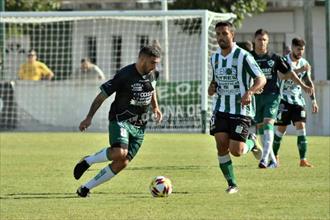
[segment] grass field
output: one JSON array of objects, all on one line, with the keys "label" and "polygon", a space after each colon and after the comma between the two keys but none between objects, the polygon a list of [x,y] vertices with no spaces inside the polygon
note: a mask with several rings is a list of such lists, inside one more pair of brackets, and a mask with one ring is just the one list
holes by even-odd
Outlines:
[{"label": "grass field", "polygon": [[[95,152],[107,144],[108,134],[102,133],[0,133],[1,161],[0,198],[1,206],[0,219],[39,219],[43,220],[84,219],[127,219],[131,220],[162,219],[184,220],[189,219],[212,219],[227,220],[246,219],[257,220],[276,219],[283,220],[287,219],[308,220],[330,218],[329,168],[329,137],[309,137],[309,160],[316,166],[312,168],[300,168],[295,136],[286,136],[280,150],[281,160],[281,167],[277,169],[260,170],[256,168],[258,163],[251,154],[240,158],[233,158],[234,166],[240,190],[238,194],[228,195],[224,192],[226,183],[219,169],[213,138],[207,135],[197,134],[147,134],[142,148],[128,168],[110,181],[92,190],[91,196],[87,198],[78,198],[75,193],[77,187],[95,175],[105,164],[94,165],[78,182],[72,177],[72,168],[81,157]],[[174,193],[169,198],[153,198],[147,190],[152,177],[163,174],[170,178],[174,186]]]}]

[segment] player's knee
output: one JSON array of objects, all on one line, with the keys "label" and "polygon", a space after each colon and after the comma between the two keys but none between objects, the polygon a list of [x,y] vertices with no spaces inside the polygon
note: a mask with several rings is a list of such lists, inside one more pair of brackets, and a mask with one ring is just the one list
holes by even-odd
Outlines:
[{"label": "player's knee", "polygon": [[111,152],[111,156],[112,160],[121,161],[127,160],[126,159],[127,153],[127,149],[119,148],[113,148],[115,149]]},{"label": "player's knee", "polygon": [[242,153],[235,151],[231,151],[231,154],[236,157],[240,157],[242,154]]},{"label": "player's knee", "polygon": [[239,157],[243,154],[243,150],[242,150],[238,148],[230,148],[230,152],[233,156],[238,157]]},{"label": "player's knee", "polygon": [[230,153],[234,156],[236,157],[240,157],[243,153],[244,149],[244,144],[243,146],[240,142],[234,141],[236,142],[231,142],[229,148]]},{"label": "player's knee", "polygon": [[126,159],[122,161],[122,164],[123,168],[127,167],[127,166],[129,162],[129,160],[125,158]]},{"label": "player's knee", "polygon": [[121,170],[127,167],[127,166],[129,162],[129,160],[127,159],[122,160],[118,161],[118,164]]}]

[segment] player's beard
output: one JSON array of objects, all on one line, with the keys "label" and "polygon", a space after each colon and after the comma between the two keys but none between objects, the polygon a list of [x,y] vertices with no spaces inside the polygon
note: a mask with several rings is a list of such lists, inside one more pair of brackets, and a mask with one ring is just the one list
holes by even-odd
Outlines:
[{"label": "player's beard", "polygon": [[146,75],[150,73],[151,71],[152,70],[149,71],[146,64],[144,64],[143,67],[143,75]]},{"label": "player's beard", "polygon": [[219,42],[219,45],[222,50],[223,49],[228,49],[230,46],[230,44],[223,41],[221,42],[223,43]]},{"label": "player's beard", "polygon": [[298,55],[294,53],[292,53],[293,58],[297,60],[298,60],[303,56]]}]

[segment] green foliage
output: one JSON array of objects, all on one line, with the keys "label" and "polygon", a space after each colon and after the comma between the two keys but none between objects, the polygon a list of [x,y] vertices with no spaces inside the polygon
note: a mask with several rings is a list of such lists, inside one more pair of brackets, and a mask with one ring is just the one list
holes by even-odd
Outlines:
[{"label": "green foliage", "polygon": [[[314,220],[329,219],[330,196],[329,187],[329,137],[308,137],[309,150],[308,157],[316,168],[300,168],[295,136],[285,136],[280,150],[281,166],[276,169],[257,170],[257,162],[251,153],[238,158],[232,156],[240,192],[234,195],[227,195],[224,191],[227,183],[219,169],[214,140],[211,136],[199,134],[147,134],[140,152],[127,168],[111,180],[93,189],[90,198],[77,198],[75,191],[78,187],[96,175],[107,163],[94,164],[77,182],[72,175],[72,169],[81,157],[96,152],[108,144],[108,135],[104,133],[0,133],[0,149],[1,153],[0,168],[0,219],[13,219],[68,220],[77,219],[168,220],[172,219],[197,220],[236,220],[243,219],[264,220],[287,219]],[[167,198],[153,198],[147,190],[151,179],[158,175],[165,175],[171,179],[174,187],[173,193]]]},{"label": "green foliage", "polygon": [[262,0],[210,0],[206,1],[196,0],[178,0],[180,1],[175,1],[171,4],[169,4],[169,9],[207,9],[211,11],[223,13],[227,13],[231,12],[237,15],[237,19],[235,20],[235,24],[238,28],[246,16],[250,16],[264,11],[266,7],[266,1]]},{"label": "green foliage", "polygon": [[60,4],[62,0],[15,0],[5,0],[5,11],[51,11],[56,10],[60,8]]}]

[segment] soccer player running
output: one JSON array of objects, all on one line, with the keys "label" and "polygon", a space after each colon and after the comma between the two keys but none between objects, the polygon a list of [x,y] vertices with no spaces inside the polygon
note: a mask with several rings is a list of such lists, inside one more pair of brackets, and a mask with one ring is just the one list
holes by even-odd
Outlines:
[{"label": "soccer player running", "polygon": [[256,155],[257,159],[260,159],[261,153],[257,148],[255,140],[255,135],[248,135],[248,130],[251,125],[251,120],[254,115],[253,95],[258,91],[262,89],[266,82],[266,80],[261,70],[251,54],[236,45],[234,41],[234,28],[232,24],[228,22],[220,22],[215,25],[216,39],[219,45],[218,51],[211,56],[211,63],[213,71],[213,79],[209,85],[208,92],[210,96],[217,94],[217,98],[214,111],[210,123],[210,134],[215,137],[219,163],[220,168],[224,176],[228,183],[228,187],[226,192],[230,194],[238,192],[238,186],[234,174],[233,166],[229,152],[234,156],[238,157],[252,150]]},{"label": "soccer player running", "polygon": [[[297,138],[297,142],[300,158],[300,167],[313,167],[308,161],[306,157],[307,147],[306,129],[305,126],[306,120],[305,101],[303,97],[301,86],[295,84],[289,79],[281,82],[281,100],[279,112],[277,121],[276,125],[278,125],[275,134],[273,146],[274,152],[278,159],[278,153],[280,146],[282,138],[286,131],[287,126],[293,122],[296,129]],[[312,112],[317,114],[318,110],[318,106],[316,101],[314,87],[313,83],[311,79],[311,68],[307,60],[302,57],[304,53],[305,47],[305,43],[303,39],[297,38],[293,38],[291,47],[292,51],[286,56],[287,60],[291,66],[297,73],[298,77],[304,81],[307,85],[313,88],[312,92],[313,93],[309,94],[312,101]]]},{"label": "soccer player running", "polygon": [[113,162],[105,167],[93,178],[78,188],[77,193],[80,197],[86,197],[91,189],[111,179],[127,166],[137,153],[143,141],[146,123],[146,116],[150,103],[157,122],[162,121],[162,114],[159,109],[155,91],[156,81],[158,77],[155,73],[156,66],[160,61],[160,52],[156,47],[146,46],[141,49],[139,53],[137,62],[121,69],[112,79],[101,85],[101,91],[95,98],[85,119],[81,122],[79,127],[80,131],[85,131],[91,124],[93,116],[104,101],[116,91],[115,99],[111,106],[109,114],[109,133],[110,147],[107,147],[92,155],[84,157],[75,167],[73,172],[75,179],[79,179],[90,166],[96,163],[111,161]]},{"label": "soccer player running", "polygon": [[[284,79],[291,79],[306,91],[311,92],[311,88],[304,84],[291,69],[289,64],[278,55],[272,52],[268,51],[269,35],[267,31],[263,29],[258,29],[255,33],[254,37],[255,47],[251,53],[265,75],[267,82],[263,89],[262,94],[255,94],[256,106],[256,114],[255,119],[257,126],[258,133],[262,141],[263,149],[262,157],[259,163],[259,168],[276,168],[278,165],[272,148],[274,137],[274,123],[277,115],[280,99],[279,78]],[[270,163],[267,162],[270,158]]]}]

